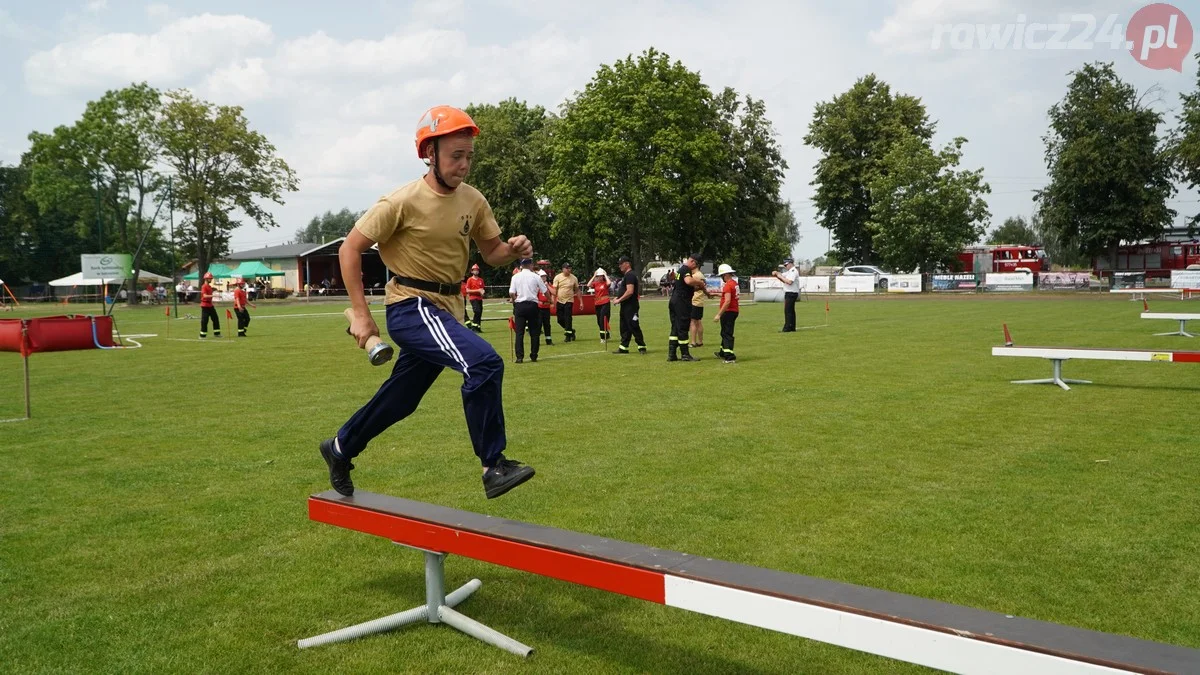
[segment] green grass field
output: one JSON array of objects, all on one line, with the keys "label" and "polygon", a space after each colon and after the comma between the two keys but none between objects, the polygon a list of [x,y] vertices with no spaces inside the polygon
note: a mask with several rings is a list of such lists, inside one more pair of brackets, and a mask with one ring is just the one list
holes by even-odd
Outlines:
[{"label": "green grass field", "polygon": [[[543,348],[541,363],[508,364],[504,389],[510,456],[536,466],[536,479],[499,500],[485,500],[462,414],[458,374],[446,371],[415,414],[377,439],[356,462],[357,488],[711,557],[892,590],[995,611],[1200,648],[1200,462],[1196,461],[1200,368],[1195,364],[1067,362],[1064,375],[1096,381],[1073,389],[1009,384],[1010,380],[1049,376],[1048,361],[991,357],[1005,321],[1019,344],[1200,350],[1200,340],[1152,336],[1174,325],[1138,319],[1142,307],[1121,297],[1042,296],[831,299],[830,327],[779,335],[781,305],[746,306],[738,323],[737,366],[716,362],[719,328],[709,321],[699,364],[666,363],[666,304],[652,300],[642,306],[650,356],[600,354],[593,317],[576,318],[579,342]],[[340,304],[259,304],[248,340],[168,341],[161,309],[115,310],[122,333],[158,333],[137,350],[33,355],[33,420],[0,425],[0,668],[12,672],[431,672],[904,673],[920,668],[452,556],[446,563],[450,588],[478,576],[485,584],[460,610],[538,650],[527,663],[446,628],[419,626],[350,643],[300,651],[295,640],[423,603],[422,557],[383,540],[306,520],[306,496],[329,488],[316,446],[372,395],[387,370],[371,367],[345,334]],[[0,353],[0,419],[22,415],[20,358]],[[823,324],[824,303],[799,304],[800,326]],[[483,335],[508,354],[507,326],[489,321]],[[177,320],[171,337],[194,338],[199,321]],[[1159,300],[1155,311],[1191,308],[1191,303]]]}]

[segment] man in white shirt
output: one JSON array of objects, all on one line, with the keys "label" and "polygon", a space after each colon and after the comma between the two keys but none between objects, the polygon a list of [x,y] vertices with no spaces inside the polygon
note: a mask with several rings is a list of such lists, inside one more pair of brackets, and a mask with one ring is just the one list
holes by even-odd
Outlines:
[{"label": "man in white shirt", "polygon": [[784,305],[785,323],[780,332],[796,332],[796,322],[795,305],[799,296],[799,274],[794,265],[794,260],[790,257],[784,260],[782,271],[773,271],[773,276],[780,280],[784,288]]},{"label": "man in white shirt", "polygon": [[527,330],[530,335],[530,360],[535,363],[538,359],[541,321],[538,305],[539,293],[548,294],[548,288],[542,277],[532,271],[533,262],[531,258],[520,259],[520,271],[511,278],[509,294],[512,301],[516,335],[515,346],[516,364],[524,363],[524,336]]}]

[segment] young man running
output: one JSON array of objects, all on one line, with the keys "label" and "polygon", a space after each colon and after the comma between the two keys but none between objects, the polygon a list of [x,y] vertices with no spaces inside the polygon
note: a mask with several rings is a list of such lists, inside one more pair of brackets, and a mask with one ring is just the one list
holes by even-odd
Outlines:
[{"label": "young man running", "polygon": [[379,332],[368,307],[361,282],[361,255],[374,244],[393,275],[386,288],[386,328],[400,350],[391,375],[374,396],[330,438],[320,443],[320,452],[328,467],[331,485],[342,495],[353,495],[352,462],[373,438],[412,413],[443,369],[449,367],[463,375],[462,398],[470,439],[483,468],[482,482],[488,499],[498,497],[533,477],[533,468],[505,457],[506,439],[502,397],[503,361],[489,343],[456,320],[463,312],[459,278],[468,261],[470,241],[474,240],[487,264],[500,267],[533,254],[532,244],[520,234],[502,242],[498,225],[483,194],[463,182],[472,163],[474,138],[481,130],[465,112],[447,105],[429,109],[417,124],[416,141],[417,156],[429,163],[427,174],[380,199],[353,227],[339,250],[341,270],[354,315],[349,329],[361,347]]}]

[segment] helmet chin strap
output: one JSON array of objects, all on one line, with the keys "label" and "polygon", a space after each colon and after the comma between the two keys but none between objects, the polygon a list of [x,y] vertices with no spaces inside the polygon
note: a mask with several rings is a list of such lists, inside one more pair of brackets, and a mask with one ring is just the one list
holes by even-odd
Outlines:
[{"label": "helmet chin strap", "polygon": [[453,191],[454,189],[446,183],[441,174],[439,167],[439,138],[434,137],[433,141],[432,166],[435,179],[440,186],[449,191]]}]

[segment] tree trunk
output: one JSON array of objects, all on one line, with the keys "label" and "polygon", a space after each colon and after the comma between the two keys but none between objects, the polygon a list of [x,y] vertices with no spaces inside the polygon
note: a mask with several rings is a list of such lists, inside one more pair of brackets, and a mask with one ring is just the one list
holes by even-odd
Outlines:
[{"label": "tree trunk", "polygon": [[630,256],[633,270],[636,274],[640,275],[642,271],[642,264],[641,241],[640,232],[636,226],[631,228],[630,245]]},{"label": "tree trunk", "polygon": [[[142,243],[142,236],[141,225],[144,224],[142,220],[144,206],[145,192],[139,187],[139,193],[137,211],[137,220],[138,228],[135,234],[137,237],[139,245]],[[132,290],[137,291],[137,282],[140,271],[140,266],[141,250],[135,252],[136,256],[133,262],[133,267]],[[137,301],[137,297],[132,291],[128,297],[128,305],[131,307],[135,306]]]},{"label": "tree trunk", "polygon": [[205,243],[202,209],[197,208],[194,218],[194,224],[196,231],[197,265],[197,279],[198,285],[203,286],[203,276],[208,270],[209,259],[208,259],[206,241]]}]

